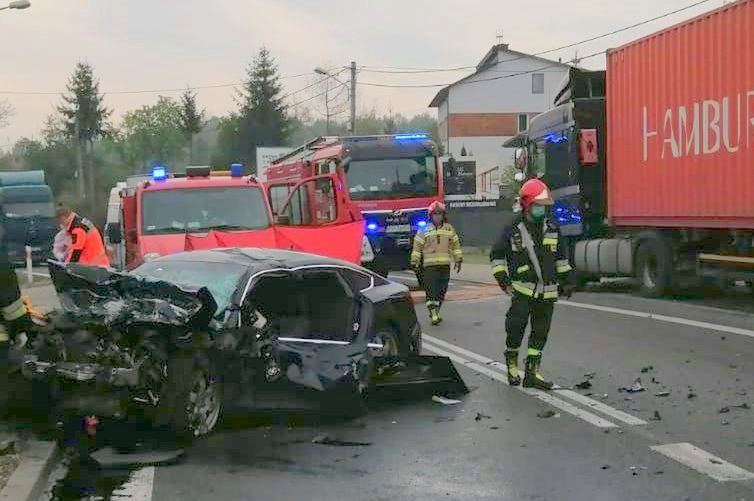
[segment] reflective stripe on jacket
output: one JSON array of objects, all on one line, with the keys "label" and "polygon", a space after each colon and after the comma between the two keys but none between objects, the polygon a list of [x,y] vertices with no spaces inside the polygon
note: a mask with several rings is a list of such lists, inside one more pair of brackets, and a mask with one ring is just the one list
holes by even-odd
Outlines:
[{"label": "reflective stripe on jacket", "polygon": [[522,218],[505,228],[492,249],[490,257],[493,274],[500,285],[511,287],[516,293],[548,301],[557,301],[559,283],[567,278],[571,268],[568,258],[567,245],[559,236],[557,228],[547,219],[540,229],[526,224]]},{"label": "reflective stripe on jacket", "polygon": [[94,266],[108,267],[110,265],[101,235],[98,229],[87,218],[82,218],[73,213],[66,230],[71,236],[71,243],[66,262],[74,262],[87,265]]},{"label": "reflective stripe on jacket", "polygon": [[449,223],[445,223],[438,227],[431,224],[415,236],[411,256],[411,262],[412,266],[448,266],[453,262],[457,263],[462,261],[462,254],[460,240],[454,228]]}]

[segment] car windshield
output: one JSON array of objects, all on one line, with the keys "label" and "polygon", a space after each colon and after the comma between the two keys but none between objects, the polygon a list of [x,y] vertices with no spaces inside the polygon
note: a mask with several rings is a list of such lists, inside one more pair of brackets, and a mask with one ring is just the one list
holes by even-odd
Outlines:
[{"label": "car windshield", "polygon": [[244,187],[201,188],[166,190],[158,190],[144,193],[142,203],[142,226],[144,234],[153,234],[209,231],[211,229],[236,230],[251,230],[267,228],[269,224],[268,212],[260,189],[254,186]]},{"label": "car windshield", "polygon": [[52,201],[44,201],[40,202],[20,202],[8,203],[4,205],[5,216],[9,218],[38,217],[54,217],[54,207]]},{"label": "car windshield", "polygon": [[133,271],[135,275],[146,278],[170,282],[184,287],[193,288],[206,287],[211,293],[217,304],[217,314],[223,313],[228,307],[240,280],[246,271],[245,267],[229,263],[219,263],[205,262],[157,260],[144,263]]},{"label": "car windshield", "polygon": [[347,180],[351,199],[358,200],[396,199],[431,196],[437,194],[437,170],[435,157],[431,156],[426,157],[386,159],[354,160],[350,162],[347,171]]}]

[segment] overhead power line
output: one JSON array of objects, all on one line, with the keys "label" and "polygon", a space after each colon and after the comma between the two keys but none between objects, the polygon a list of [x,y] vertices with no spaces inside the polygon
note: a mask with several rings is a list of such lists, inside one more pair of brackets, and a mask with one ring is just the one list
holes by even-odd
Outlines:
[{"label": "overhead power line", "polygon": [[[554,48],[528,55],[521,56],[497,62],[498,64],[511,62],[527,58],[533,56],[541,56],[601,39],[645,25],[650,23],[685,11],[709,2],[711,0],[701,0],[694,3],[654,17],[605,33]],[[366,66],[361,66],[362,71],[374,73],[384,73],[401,74],[447,72],[461,71],[478,68],[476,65],[447,68],[428,68],[406,67],[376,66]]]}]

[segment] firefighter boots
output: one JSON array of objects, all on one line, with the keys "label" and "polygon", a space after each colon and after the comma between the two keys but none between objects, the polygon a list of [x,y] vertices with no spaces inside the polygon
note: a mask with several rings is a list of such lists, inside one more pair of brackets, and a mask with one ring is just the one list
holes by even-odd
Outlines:
[{"label": "firefighter boots", "polygon": [[552,389],[554,385],[553,382],[545,380],[539,372],[539,367],[541,360],[541,353],[537,354],[529,354],[526,361],[525,374],[523,382],[523,386],[527,388],[534,388],[548,391]]},{"label": "firefighter boots", "polygon": [[521,380],[520,373],[518,366],[518,351],[514,350],[505,350],[505,358],[507,369],[507,374],[509,385],[513,386],[517,386],[521,384]]},{"label": "firefighter boots", "polygon": [[438,325],[442,320],[440,317],[439,313],[439,309],[435,306],[429,308],[430,317],[432,326],[433,325]]}]

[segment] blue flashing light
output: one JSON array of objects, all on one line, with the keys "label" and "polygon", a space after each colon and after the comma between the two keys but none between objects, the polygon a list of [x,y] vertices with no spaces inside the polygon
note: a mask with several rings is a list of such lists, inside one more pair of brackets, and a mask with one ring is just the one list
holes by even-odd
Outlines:
[{"label": "blue flashing light", "polygon": [[420,141],[429,139],[429,135],[425,133],[412,133],[408,134],[397,134],[394,136],[396,141]]},{"label": "blue flashing light", "polygon": [[242,177],[243,173],[243,168],[244,168],[243,164],[239,162],[235,162],[230,165],[230,172],[232,177]]},{"label": "blue flashing light", "polygon": [[368,232],[373,233],[374,233],[378,230],[378,226],[377,223],[371,222],[367,224],[367,228]]},{"label": "blue flashing light", "polygon": [[553,144],[557,144],[569,141],[567,135],[565,132],[551,132],[544,136],[544,140],[549,143]]},{"label": "blue flashing light", "polygon": [[553,207],[553,214],[558,224],[561,225],[578,224],[582,222],[582,217],[581,213],[579,209],[573,209],[569,207],[561,205],[557,205]]},{"label": "blue flashing light", "polygon": [[423,228],[427,226],[427,221],[423,220],[419,220],[421,221],[418,221],[417,225],[419,228]]},{"label": "blue flashing light", "polygon": [[156,165],[152,167],[151,177],[155,181],[162,181],[168,179],[168,174],[166,166]]}]

